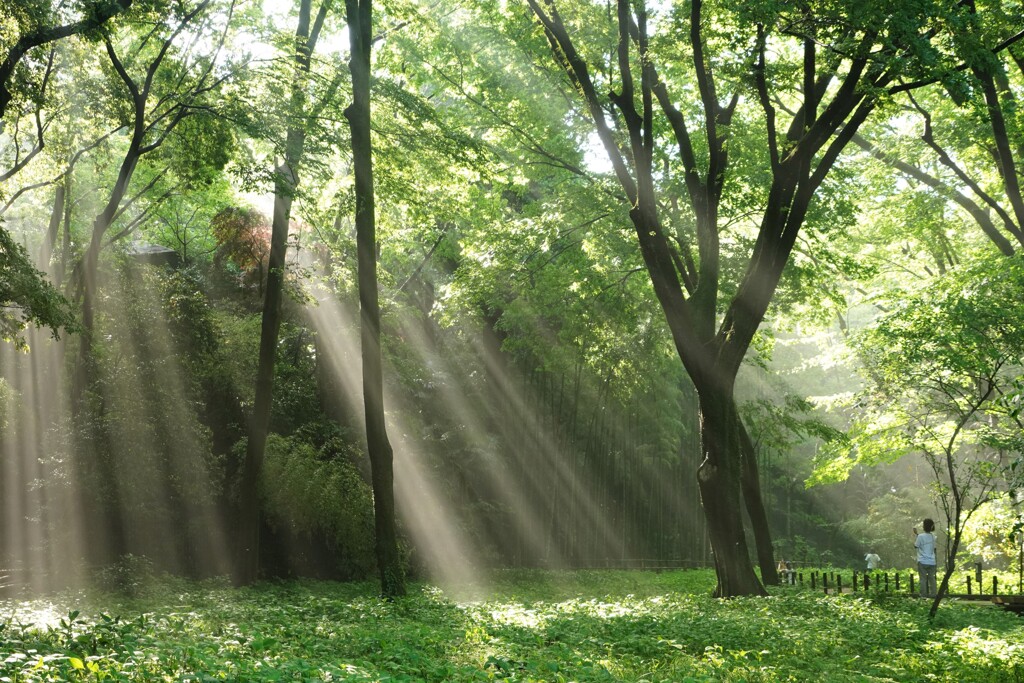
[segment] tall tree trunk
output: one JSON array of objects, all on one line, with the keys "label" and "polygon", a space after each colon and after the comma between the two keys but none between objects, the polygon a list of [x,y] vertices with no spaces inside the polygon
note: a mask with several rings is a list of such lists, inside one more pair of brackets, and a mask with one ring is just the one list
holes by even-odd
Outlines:
[{"label": "tall tree trunk", "polygon": [[293,124],[287,129],[283,162],[277,167],[275,175],[275,194],[271,241],[262,314],[260,344],[253,412],[249,422],[249,436],[241,474],[235,582],[242,586],[256,581],[259,569],[260,521],[259,483],[264,460],[272,406],[274,370],[280,325],[288,231],[293,197],[299,183],[298,168],[303,152],[306,135],[306,121],[302,116],[306,78],[309,72],[311,56],[328,3],[321,7],[315,27],[310,31],[312,0],[301,0],[293,54],[295,68],[289,106]]},{"label": "tall tree trunk", "polygon": [[383,596],[390,598],[405,595],[404,574],[398,547],[393,482],[393,451],[387,435],[383,401],[382,356],[380,341],[380,318],[377,276],[374,185],[372,157],[370,93],[370,61],[372,42],[372,0],[346,0],[351,50],[350,68],[353,90],[353,103],[344,111],[351,130],[356,202],[355,218],[357,242],[364,400],[367,446],[370,461],[375,514],[376,552]]},{"label": "tall tree trunk", "polygon": [[[258,576],[259,564],[260,522],[259,485],[269,431],[277,343],[280,329],[285,257],[293,190],[297,181],[287,160],[277,168],[277,173],[268,274],[261,323],[261,332],[253,411],[249,421],[249,433],[240,481],[237,560],[235,582],[240,585],[252,584]],[[302,6],[308,10],[309,0],[305,0]]]},{"label": "tall tree trunk", "polygon": [[119,174],[104,208],[94,220],[91,238],[80,264],[81,304],[82,314],[78,365],[73,383],[72,398],[73,405],[78,405],[95,379],[93,344],[95,329],[96,302],[99,274],[99,256],[103,246],[103,239],[113,222],[133,176],[139,160],[139,147],[141,143],[141,122],[136,127],[135,134],[122,162]]},{"label": "tall tree trunk", "polygon": [[[847,69],[835,73],[835,62],[817,59],[818,42],[808,39],[804,41],[803,101],[790,123],[785,146],[780,145],[774,100],[765,73],[768,32],[759,23],[753,79],[767,122],[772,181],[755,245],[738,288],[720,321],[723,268],[718,210],[729,166],[730,125],[741,95],[736,91],[726,103],[720,100],[703,30],[707,22],[701,0],[690,1],[690,52],[704,116],[703,128],[706,157],[697,154],[687,119],[675,103],[650,51],[647,15],[643,3],[617,2],[618,76],[611,85],[593,80],[590,68],[552,0],[526,0],[543,27],[555,60],[567,73],[581,96],[628,203],[642,258],[672,334],[676,350],[699,395],[703,461],[697,473],[719,579],[716,594],[726,596],[765,593],[746,555],[740,488],[743,458],[733,393],[737,372],[771,301],[813,197],[842,150],[876,105],[875,93],[892,85],[898,73],[868,62],[867,50],[849,60]],[[661,222],[659,195],[665,193],[654,170],[656,113],[673,132],[683,166],[686,193],[695,218],[694,250],[677,248],[676,240]],[[866,27],[860,39],[867,47],[877,40],[876,28]],[[837,89],[817,87],[837,77],[841,81]]]},{"label": "tall tree trunk", "polygon": [[742,451],[741,476],[741,484],[744,502],[751,524],[762,581],[765,585],[779,585],[778,567],[775,563],[772,539],[760,486],[756,451],[743,422],[739,418],[738,426]]},{"label": "tall tree trunk", "polygon": [[118,467],[104,418],[107,407],[103,395],[95,403],[88,400],[88,392],[97,388],[99,371],[93,347],[96,327],[96,306],[99,282],[99,256],[103,246],[103,239],[112,224],[127,191],[139,159],[142,130],[141,119],[137,119],[132,139],[122,161],[117,178],[104,207],[94,220],[90,241],[79,265],[79,281],[81,296],[81,329],[79,335],[78,360],[72,377],[71,398],[71,413],[74,424],[93,437],[82,456],[86,462],[77,463],[86,472],[92,466],[100,484],[96,490],[96,517],[101,521],[99,525],[89,526],[90,538],[86,539],[94,562],[105,563],[128,552],[128,531],[123,513],[122,494]]}]

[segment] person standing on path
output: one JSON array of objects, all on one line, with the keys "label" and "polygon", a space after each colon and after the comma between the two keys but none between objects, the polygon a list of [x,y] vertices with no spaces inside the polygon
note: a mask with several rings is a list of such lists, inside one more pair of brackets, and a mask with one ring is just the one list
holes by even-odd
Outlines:
[{"label": "person standing on path", "polygon": [[881,560],[880,556],[872,552],[870,552],[865,555],[865,560],[867,564],[867,570],[874,570],[878,568]]},{"label": "person standing on path", "polygon": [[933,597],[936,593],[936,543],[934,533],[934,523],[932,519],[927,518],[923,520],[923,532],[918,535],[916,527],[912,530],[916,535],[915,546],[917,553],[917,558],[919,577],[919,587],[921,597]]}]

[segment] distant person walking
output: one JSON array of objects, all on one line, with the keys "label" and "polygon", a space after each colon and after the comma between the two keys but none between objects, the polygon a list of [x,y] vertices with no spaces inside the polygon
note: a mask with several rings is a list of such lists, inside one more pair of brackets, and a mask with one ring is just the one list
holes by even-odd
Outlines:
[{"label": "distant person walking", "polygon": [[932,519],[926,518],[923,522],[923,532],[918,535],[916,527],[912,530],[916,535],[915,546],[917,553],[917,557],[919,576],[919,588],[921,597],[933,597],[936,593],[936,541],[933,533],[935,526]]},{"label": "distant person walking", "polygon": [[874,570],[878,568],[880,564],[881,560],[880,556],[872,552],[868,552],[864,558],[867,564],[867,570]]}]

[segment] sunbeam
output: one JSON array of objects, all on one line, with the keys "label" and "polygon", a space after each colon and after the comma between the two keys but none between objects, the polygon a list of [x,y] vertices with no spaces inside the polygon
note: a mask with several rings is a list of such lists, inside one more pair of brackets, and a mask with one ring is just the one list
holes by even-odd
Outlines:
[{"label": "sunbeam", "polygon": [[[416,550],[432,576],[446,582],[467,582],[480,562],[547,567],[657,565],[666,557],[678,557],[681,550],[660,543],[655,558],[644,558],[651,548],[633,543],[632,532],[672,513],[679,517],[675,543],[703,535],[702,517],[685,513],[684,491],[693,489],[662,475],[662,461],[625,450],[636,429],[617,416],[603,416],[599,426],[622,451],[596,445],[592,452],[561,435],[553,413],[532,396],[529,384],[517,376],[494,342],[480,332],[469,348],[475,360],[463,366],[439,351],[436,340],[421,317],[399,313],[389,317],[393,332],[429,376],[429,403],[453,430],[442,433],[425,413],[416,424],[407,418],[423,411],[389,392],[387,403],[390,435],[395,445],[395,485],[401,516]],[[330,374],[337,412],[349,424],[359,423],[362,412],[358,369],[358,340],[354,314],[314,278],[304,283],[318,304],[306,307],[304,316],[317,332],[317,364]],[[485,368],[486,377],[476,376],[474,393],[466,392],[466,367]],[[646,481],[646,493],[614,483],[628,475]],[[445,451],[472,455],[453,468]],[[692,478],[692,472],[677,462],[670,470]],[[640,495],[645,499],[627,510],[624,501]],[[603,459],[605,471],[597,468],[595,459]]]},{"label": "sunbeam", "polygon": [[209,435],[194,407],[198,405],[183,381],[188,375],[181,361],[165,316],[165,304],[156,288],[159,284],[149,267],[128,264],[109,282],[111,335],[116,338],[118,354],[104,369],[101,400],[111,415],[119,416],[106,422],[110,451],[103,456],[111,459],[119,506],[117,512],[126,538],[115,539],[114,552],[142,554],[175,573],[197,576],[224,574],[229,571],[229,547],[222,521],[214,503],[218,495],[210,477],[214,468]]},{"label": "sunbeam", "polygon": [[82,521],[75,511],[82,492],[68,468],[66,423],[67,416],[61,376],[64,343],[52,340],[48,332],[30,328],[25,334],[31,350],[27,353],[18,352],[8,345],[0,346],[0,356],[7,388],[4,410],[6,424],[0,438],[0,467],[2,471],[4,510],[3,536],[0,542],[0,563],[11,572],[14,583],[35,591],[46,591],[58,586],[77,583],[84,550]]},{"label": "sunbeam", "polygon": [[[453,585],[478,581],[478,562],[440,485],[424,461],[425,457],[413,436],[415,432],[392,408],[395,397],[385,388],[385,398],[389,435],[393,444],[395,464],[395,489],[399,516],[410,536],[413,544],[429,574],[440,583]],[[350,421],[362,424],[361,374],[358,369],[360,360],[358,329],[354,315],[335,297],[310,281],[306,283],[307,290],[316,295],[316,304],[305,307],[304,314],[317,334],[317,362],[330,372],[345,411],[356,418]]]},{"label": "sunbeam", "polygon": [[4,519],[0,548],[0,567],[12,570],[16,583],[37,592],[81,584],[94,572],[124,556],[142,556],[159,568],[184,575],[204,576],[228,573],[229,561],[223,524],[214,504],[217,498],[203,454],[210,451],[182,378],[186,376],[170,338],[160,300],[141,273],[130,268],[111,279],[106,305],[108,351],[102,358],[99,377],[86,403],[73,412],[63,397],[69,395],[62,374],[66,345],[47,338],[46,331],[29,330],[30,353],[20,353],[5,344],[0,351],[7,388],[4,408],[7,424],[0,441]]}]

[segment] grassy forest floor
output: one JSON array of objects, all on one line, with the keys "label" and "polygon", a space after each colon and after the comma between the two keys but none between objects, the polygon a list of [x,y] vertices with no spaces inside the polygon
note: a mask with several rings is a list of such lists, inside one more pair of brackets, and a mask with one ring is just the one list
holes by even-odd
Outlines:
[{"label": "grassy forest floor", "polygon": [[458,594],[414,583],[408,598],[391,603],[378,599],[374,583],[278,582],[240,590],[218,583],[159,582],[136,587],[140,595],[130,598],[99,594],[66,594],[36,601],[0,600],[0,681],[594,681],[993,681],[1024,681],[1024,619],[985,603],[944,603],[935,622],[928,622],[926,601],[883,594],[830,596],[790,587],[773,589],[771,598],[719,600],[709,597],[714,575],[708,570],[673,572],[497,572],[486,589],[462,586]]}]

